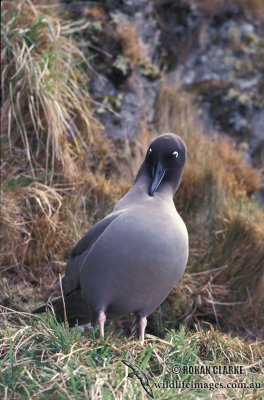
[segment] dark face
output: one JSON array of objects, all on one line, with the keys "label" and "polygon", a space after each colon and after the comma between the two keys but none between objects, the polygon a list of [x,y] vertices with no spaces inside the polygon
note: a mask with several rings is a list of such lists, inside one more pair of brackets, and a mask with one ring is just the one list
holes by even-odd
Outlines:
[{"label": "dark face", "polygon": [[147,172],[151,178],[151,183],[149,189],[149,195],[153,196],[158,189],[164,187],[164,183],[171,186],[173,193],[176,191],[179,186],[183,170],[187,155],[186,145],[180,137],[174,134],[165,134],[160,136],[151,143],[147,151],[145,160],[144,162],[147,168]]}]

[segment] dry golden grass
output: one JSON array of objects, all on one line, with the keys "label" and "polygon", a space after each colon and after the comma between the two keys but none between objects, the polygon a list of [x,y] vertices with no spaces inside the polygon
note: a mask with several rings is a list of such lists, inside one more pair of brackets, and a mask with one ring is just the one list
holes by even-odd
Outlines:
[{"label": "dry golden grass", "polygon": [[140,60],[141,54],[142,49],[141,49],[137,35],[136,28],[128,23],[123,23],[118,25],[116,30],[118,39],[119,39],[122,47],[122,51],[125,57],[127,57],[131,62],[131,64],[133,68],[137,67],[138,64]]},{"label": "dry golden grass", "polygon": [[65,178],[73,178],[76,173],[75,159],[77,154],[80,154],[92,138],[92,120],[90,100],[86,90],[87,76],[82,72],[80,65],[86,63],[85,58],[71,38],[72,32],[82,29],[82,26],[75,27],[58,19],[55,13],[49,12],[47,8],[27,0],[23,2],[4,1],[2,9],[2,17],[3,21],[1,62],[2,70],[2,139],[3,153],[10,152],[9,161],[5,167],[5,174],[12,168],[19,168],[23,162],[23,172],[27,169],[32,176],[36,176],[43,169],[50,174],[49,181],[51,181],[55,170],[58,172],[60,166]]},{"label": "dry golden grass", "polygon": [[87,5],[84,4],[80,4],[81,12],[81,14],[85,17],[98,21],[106,22],[107,18],[107,17],[106,13],[104,9],[98,5],[93,5],[92,3]]},{"label": "dry golden grass", "polygon": [[39,183],[35,183],[25,188],[14,189],[4,194],[1,201],[2,211],[1,231],[3,231],[1,249],[1,264],[3,269],[8,269],[13,265],[27,265],[31,269],[33,265],[34,270],[40,267],[40,261],[45,250],[47,260],[49,253],[48,249],[53,250],[53,246],[59,245],[59,241],[55,234],[58,232],[58,216],[62,203],[62,197],[52,188]]},{"label": "dry golden grass", "polygon": [[54,281],[54,275],[63,270],[64,263],[70,249],[88,227],[110,211],[116,199],[124,190],[121,181],[117,188],[106,178],[110,176],[120,177],[120,172],[116,166],[126,162],[110,140],[103,138],[100,125],[93,119],[91,100],[87,91],[87,74],[83,67],[87,68],[85,58],[72,39],[72,34],[84,28],[83,22],[69,23],[56,16],[58,5],[54,0],[45,6],[40,2],[25,1],[21,2],[5,1],[3,5],[2,54],[2,72],[1,145],[3,160],[1,167],[2,186],[1,191],[1,271],[12,277],[12,282],[17,282],[28,278],[35,284],[45,276],[48,284]]},{"label": "dry golden grass", "polygon": [[204,135],[202,125],[198,117],[197,111],[192,102],[189,94],[184,92],[178,85],[164,85],[159,95],[156,117],[158,131],[170,131],[175,132],[184,138],[187,144],[189,157],[186,172],[188,179],[184,180],[182,189],[185,190],[184,185],[189,179],[193,180],[191,176],[192,173],[202,176],[208,180],[212,179],[213,182],[208,182],[209,186],[214,183],[223,195],[231,194],[238,198],[254,192],[261,186],[261,177],[259,172],[246,165],[240,153],[232,147],[228,139],[214,137],[210,138]]},{"label": "dry golden grass", "polygon": [[[75,185],[62,184],[52,187],[36,182],[27,187],[16,187],[3,192],[1,202],[2,209],[1,224],[1,251],[0,256],[1,272],[15,273],[17,283],[24,279],[28,280],[31,275],[30,282],[37,284],[46,275],[47,285],[54,281],[54,276],[58,276],[58,272],[63,272],[66,259],[70,250],[82,234],[86,230],[98,220],[102,218],[111,211],[117,199],[125,192],[121,184],[117,187],[101,175],[96,175],[87,173],[82,175]],[[50,280],[46,270],[51,271]]]},{"label": "dry golden grass", "polygon": [[[157,126],[159,131],[173,131],[183,137],[187,144],[189,156],[182,183],[175,199],[176,205],[186,222],[190,236],[190,246],[189,275],[185,276],[181,284],[176,290],[176,296],[170,298],[179,313],[185,320],[192,323],[202,317],[215,320],[219,327],[236,331],[251,336],[263,334],[264,318],[262,307],[263,301],[263,293],[260,282],[263,282],[264,266],[264,212],[248,197],[261,186],[261,174],[245,163],[241,154],[235,150],[227,139],[216,137],[212,139],[203,134],[197,111],[189,95],[183,92],[179,85],[163,85],[157,104]],[[180,292],[184,301],[178,304],[177,297]]]}]

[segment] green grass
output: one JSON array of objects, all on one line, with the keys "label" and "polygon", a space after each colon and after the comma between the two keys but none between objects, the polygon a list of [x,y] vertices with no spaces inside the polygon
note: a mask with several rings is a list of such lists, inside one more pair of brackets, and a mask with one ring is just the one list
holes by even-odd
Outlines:
[{"label": "green grass", "polygon": [[[122,336],[118,337],[108,327],[106,340],[102,341],[97,339],[98,333],[95,329],[85,334],[80,328],[73,330],[57,323],[52,316],[34,316],[24,313],[20,313],[1,307],[0,331],[1,335],[0,347],[1,351],[0,394],[1,398],[18,399],[77,399],[81,398],[124,399],[147,399],[147,395],[136,377],[126,377],[130,371],[121,360],[125,359],[145,372],[149,378],[149,383],[155,398],[164,399],[198,399],[214,398],[261,399],[264,392],[258,389],[231,389],[211,390],[215,382],[221,382],[225,385],[231,382],[244,382],[248,384],[256,382],[264,387],[263,364],[261,368],[261,351],[263,357],[263,346],[259,343],[248,345],[236,338],[221,334],[212,327],[205,331],[187,331],[183,326],[177,331],[168,331],[164,340],[148,334],[143,348],[137,340]],[[193,366],[196,365],[244,365],[243,375],[193,375],[183,370],[183,366]],[[163,382],[175,382],[178,378],[186,382],[207,384],[208,388],[187,389],[167,388],[161,387],[168,384]],[[177,375],[172,372],[172,367],[178,365],[182,371]],[[253,365],[258,372],[250,372]]]}]

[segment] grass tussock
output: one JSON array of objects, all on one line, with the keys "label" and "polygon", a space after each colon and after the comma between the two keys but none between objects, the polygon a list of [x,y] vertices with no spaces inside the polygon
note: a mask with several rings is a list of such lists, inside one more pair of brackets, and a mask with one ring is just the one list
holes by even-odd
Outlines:
[{"label": "grass tussock", "polygon": [[50,250],[52,252],[54,245],[55,247],[54,252],[57,253],[61,243],[56,237],[59,221],[59,212],[62,205],[62,197],[52,188],[36,182],[35,184],[25,188],[20,188],[5,194],[2,199],[2,208],[3,214],[1,228],[2,233],[1,256],[1,263],[3,270],[8,269],[12,266],[19,265],[26,265],[35,270],[40,267],[44,251],[47,262]]},{"label": "grass tussock", "polygon": [[[122,164],[128,173],[130,167],[109,139],[103,138],[100,125],[92,117],[92,102],[87,91],[87,83],[89,70],[86,59],[75,43],[72,37],[73,33],[84,28],[83,21],[67,22],[57,16],[58,4],[53,1],[48,7],[40,3],[27,0],[22,2],[5,1],[2,10],[2,62],[1,147],[3,159],[1,167],[1,206],[3,211],[0,223],[1,247],[0,256],[2,273],[7,273],[11,279],[10,284],[29,278],[34,285],[45,276],[48,284],[62,271],[70,249],[86,229],[111,210],[116,200],[124,190],[117,165]],[[109,178],[114,176],[118,177],[116,186]]]},{"label": "grass tussock", "polygon": [[[205,332],[187,331],[182,327],[177,334],[173,331],[168,332],[163,340],[148,334],[144,348],[134,339],[113,338],[109,330],[106,340],[102,342],[95,339],[96,334],[93,330],[88,337],[80,331],[71,331],[54,321],[53,316],[39,317],[13,311],[1,306],[1,315],[0,334],[4,333],[8,330],[8,336],[4,335],[1,340],[1,373],[0,390],[1,396],[16,398],[20,396],[28,398],[76,398],[84,397],[94,399],[98,398],[121,399],[148,399],[139,381],[135,378],[128,378],[129,369],[120,361],[126,359],[149,375],[149,383],[155,398],[165,399],[169,396],[178,399],[208,399],[209,389],[192,389],[160,388],[156,385],[165,381],[176,381],[177,377],[172,372],[172,365],[179,365],[182,369],[183,365],[242,365],[242,374],[221,374],[193,375],[180,371],[179,378],[188,382],[205,383],[212,386],[216,382],[221,382],[225,385],[230,383],[263,384],[261,361],[262,344],[257,342],[249,345],[236,338],[221,334],[211,327]],[[214,398],[225,399],[238,398],[261,399],[261,390],[257,387],[252,389],[224,388],[213,391]]]},{"label": "grass tussock", "polygon": [[1,201],[2,210],[1,227],[1,272],[16,272],[16,282],[23,278],[28,280],[28,274],[32,274],[35,278],[30,281],[36,284],[46,273],[47,268],[51,270],[51,278],[58,277],[58,272],[64,272],[64,263],[72,247],[81,236],[83,232],[111,211],[116,201],[124,191],[122,185],[116,187],[102,175],[86,174],[76,185],[61,185],[54,188],[40,183],[34,183],[27,187],[20,187],[4,192]]},{"label": "grass tussock", "polygon": [[[233,330],[239,333],[243,332],[250,336],[254,332],[261,335],[264,322],[263,307],[263,292],[260,285],[263,281],[264,265],[264,213],[250,197],[261,185],[261,177],[258,171],[245,164],[241,154],[233,148],[228,140],[216,137],[212,140],[204,134],[195,108],[190,97],[177,86],[165,85],[161,91],[158,101],[156,118],[158,130],[173,131],[183,137],[187,144],[189,156],[182,184],[175,198],[177,208],[186,222],[190,236],[190,247],[189,274],[185,276],[181,284],[175,292],[176,296],[172,300],[177,311],[185,321],[198,323],[201,316],[215,321],[219,327]],[[177,301],[177,294],[182,294],[182,300]]]},{"label": "grass tussock", "polygon": [[47,13],[47,8],[30,1],[19,2],[5,1],[2,7],[2,43],[3,49],[1,54],[2,74],[2,138],[3,154],[9,152],[9,162],[5,166],[3,173],[19,168],[23,162],[23,170],[27,168],[29,173],[34,176],[38,175],[40,171],[45,170],[51,181],[56,167],[56,173],[60,169],[66,179],[73,178],[76,174],[76,155],[81,153],[92,138],[92,118],[90,100],[86,90],[87,78],[80,66],[86,62],[84,57],[71,38],[72,33],[82,28],[62,22],[56,15]]},{"label": "grass tussock", "polygon": [[122,51],[125,57],[127,57],[130,61],[133,68],[137,67],[139,63],[141,56],[142,49],[141,49],[137,35],[137,33],[136,28],[131,25],[127,23],[123,23],[119,25],[118,25],[116,30],[117,34],[117,36],[120,42],[122,47]]}]

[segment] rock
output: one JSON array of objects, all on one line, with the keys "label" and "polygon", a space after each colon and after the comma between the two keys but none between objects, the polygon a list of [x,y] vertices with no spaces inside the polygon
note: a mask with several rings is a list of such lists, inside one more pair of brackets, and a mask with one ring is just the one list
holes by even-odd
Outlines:
[{"label": "rock", "polygon": [[[93,52],[94,57],[91,61],[94,70],[90,82],[90,91],[94,98],[97,115],[102,123],[108,136],[121,139],[134,137],[141,128],[141,124],[153,122],[155,100],[160,84],[161,69],[166,79],[175,84],[179,76],[184,87],[194,93],[201,109],[201,116],[207,132],[216,131],[220,134],[230,134],[236,143],[248,143],[247,149],[243,144],[245,151],[245,159],[259,167],[263,161],[264,119],[264,105],[263,98],[264,82],[263,78],[264,62],[263,54],[264,42],[264,26],[245,12],[243,4],[220,2],[214,8],[209,3],[196,0],[157,0],[153,2],[145,0],[104,0],[99,4],[85,4],[85,9],[69,0],[65,0],[85,18],[92,18],[92,28],[87,30],[86,36],[89,52]],[[135,29],[140,54],[133,56],[124,50],[125,32],[120,40],[118,29],[123,24],[127,24]],[[127,46],[133,44],[129,36]]]},{"label": "rock", "polygon": [[[118,52],[115,52],[110,66],[108,62],[107,68],[103,68],[105,64],[101,62],[93,64],[94,69],[99,72],[92,77],[90,83],[90,92],[96,100],[96,107],[97,115],[105,128],[105,132],[108,136],[116,138],[131,139],[139,132],[143,123],[151,123],[154,115],[154,104],[159,86],[160,82],[160,74],[158,65],[154,62],[159,59],[160,49],[160,42],[159,38],[160,34],[156,21],[153,15],[152,3],[145,1],[133,1],[125,0],[121,2],[115,1],[106,1],[106,9],[109,16],[120,27],[121,23],[127,26],[133,26],[137,35],[137,39],[141,46],[139,50],[144,53],[144,56],[140,55],[137,65],[133,65],[123,53],[120,45]],[[116,35],[111,35],[117,40]],[[112,30],[115,29],[113,24]],[[116,44],[115,48],[119,48]]]}]

